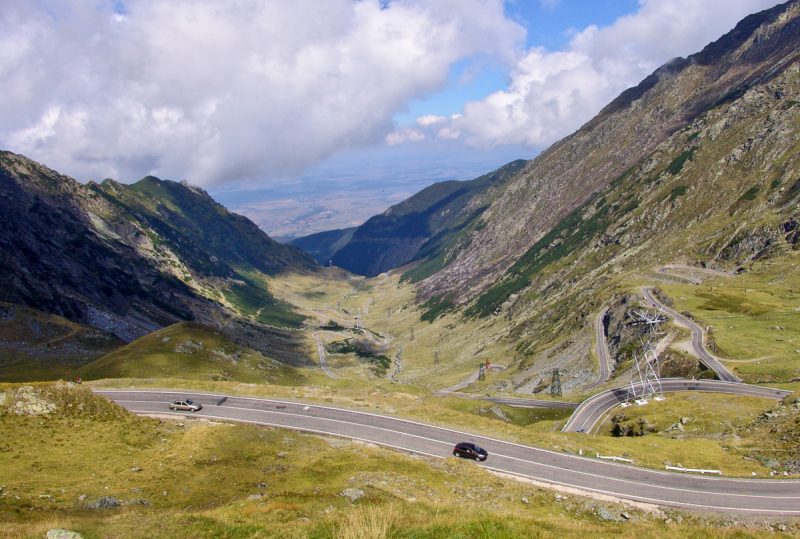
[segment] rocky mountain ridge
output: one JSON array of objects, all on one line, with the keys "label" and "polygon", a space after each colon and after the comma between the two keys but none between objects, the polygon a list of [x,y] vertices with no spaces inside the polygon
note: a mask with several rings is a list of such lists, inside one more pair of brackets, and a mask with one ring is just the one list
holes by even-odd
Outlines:
[{"label": "rocky mountain ridge", "polygon": [[[124,185],[112,180],[84,185],[20,155],[4,152],[0,153],[0,284],[0,301],[22,305],[107,331],[126,342],[178,321],[195,320],[221,328],[262,350],[276,339],[290,342],[295,339],[286,331],[265,325],[292,326],[304,319],[268,293],[268,277],[283,271],[309,271],[318,265],[298,248],[277,244],[246,218],[230,213],[201,190],[188,185],[148,177],[133,185]],[[289,353],[294,363],[305,363],[304,353]]]},{"label": "rocky mountain ridge", "polygon": [[[732,31],[696,55],[669,62],[636,87],[626,91],[577,132],[554,145],[531,162],[515,181],[509,183],[483,216],[486,227],[474,233],[470,246],[459,253],[452,263],[423,282],[421,288],[422,299],[448,292],[460,304],[469,302],[516,270],[511,268],[532,249],[543,249],[536,243],[580,206],[584,208],[584,219],[592,210],[586,203],[593,196],[600,200],[600,193],[625,178],[641,179],[668,168],[691,162],[695,151],[704,140],[713,140],[729,127],[721,117],[714,125],[706,125],[700,116],[751,101],[758,92],[767,92],[770,84],[780,81],[780,87],[789,81],[786,76],[800,59],[798,11],[800,6],[793,1],[746,18]],[[789,103],[793,97],[776,86],[772,91],[776,102]],[[508,298],[507,294],[491,301],[494,309]],[[686,129],[685,137],[677,134]]]},{"label": "rocky mountain ridge", "polygon": [[331,260],[333,264],[354,273],[371,277],[421,258],[429,257],[442,238],[451,235],[454,230],[472,230],[477,226],[481,214],[486,208],[493,195],[518,174],[527,162],[523,160],[516,160],[495,171],[470,181],[444,181],[431,185],[408,199],[389,208],[382,214],[373,217],[354,230],[343,230],[323,232],[295,240],[291,243],[308,250],[321,264]]},{"label": "rocky mountain ridge", "polygon": [[462,206],[481,210],[476,216],[449,223],[421,245],[416,256],[422,262],[403,277],[417,284],[417,298],[422,320],[431,321],[445,313],[457,313],[447,323],[458,324],[458,316],[481,320],[482,343],[501,343],[515,359],[507,374],[515,391],[527,393],[538,389],[554,367],[569,369],[563,388],[574,390],[592,380],[596,364],[590,353],[595,313],[634,292],[630,283],[660,264],[679,263],[729,269],[746,268],[754,260],[787,252],[797,246],[800,191],[800,4],[795,0],[745,18],[730,32],[691,57],[671,60],[635,87],[626,91],[574,134],[557,143],[518,170],[488,194]]}]

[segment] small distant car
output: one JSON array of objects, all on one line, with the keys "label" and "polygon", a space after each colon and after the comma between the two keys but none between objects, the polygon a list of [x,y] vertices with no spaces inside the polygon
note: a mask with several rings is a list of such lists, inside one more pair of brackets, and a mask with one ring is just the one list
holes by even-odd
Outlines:
[{"label": "small distant car", "polygon": [[169,406],[170,410],[181,410],[195,412],[202,409],[202,405],[198,403],[195,403],[191,400],[177,400],[170,403]]},{"label": "small distant car", "polygon": [[488,458],[488,453],[487,451],[472,443],[466,442],[461,442],[456,445],[452,455],[467,458],[471,458],[480,461],[484,461]]}]

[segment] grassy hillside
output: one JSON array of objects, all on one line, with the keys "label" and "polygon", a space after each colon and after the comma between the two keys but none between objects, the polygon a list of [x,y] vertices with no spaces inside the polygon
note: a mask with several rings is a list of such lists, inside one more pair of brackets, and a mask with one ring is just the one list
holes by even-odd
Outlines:
[{"label": "grassy hillside", "polygon": [[19,382],[73,379],[79,375],[75,372],[78,368],[107,354],[125,344],[113,335],[89,326],[81,325],[58,316],[47,314],[22,306],[4,303],[0,303],[0,382]]},{"label": "grassy hillside", "polygon": [[140,338],[79,369],[77,374],[88,380],[110,378],[134,378],[233,381],[248,383],[264,383],[292,385],[301,385],[308,382],[308,377],[299,369],[287,366],[258,352],[232,342],[224,333],[211,327],[184,321]]},{"label": "grassy hillside", "polygon": [[[461,232],[465,221],[472,222],[480,213],[480,208],[491,194],[513,178],[526,166],[527,161],[517,160],[491,173],[467,182],[449,181],[433,184],[406,200],[390,208],[382,214],[373,217],[353,232],[347,243],[337,249],[331,257],[334,264],[354,273],[371,277],[405,264],[417,258],[421,247],[428,241],[438,235]],[[341,236],[334,235],[329,238],[333,242],[339,242]]]},{"label": "grassy hillside", "polygon": [[321,265],[327,265],[335,253],[345,245],[352,237],[357,227],[352,228],[332,230],[322,232],[299,238],[293,240],[289,243],[300,248],[304,251],[309,254]]},{"label": "grassy hillside", "polygon": [[132,185],[123,185],[111,180],[89,185],[92,191],[106,197],[123,208],[128,218],[139,220],[157,235],[156,241],[168,245],[191,270],[203,275],[219,277],[228,277],[234,268],[256,269],[268,275],[274,274],[288,268],[313,268],[317,265],[307,255],[297,248],[280,244],[270,238],[247,218],[230,212],[212,199],[205,191],[183,184],[149,176]]},{"label": "grassy hillside", "polygon": [[[421,538],[614,537],[624,534],[650,537],[699,536],[720,538],[774,536],[774,532],[743,516],[734,524],[724,516],[650,512],[569,494],[565,495],[491,475],[472,463],[453,458],[441,460],[406,455],[367,444],[264,427],[193,420],[164,420],[137,417],[82,388],[59,384],[0,388],[5,398],[0,413],[4,436],[0,446],[9,458],[0,460],[4,486],[0,498],[0,533],[9,538],[41,537],[50,528],[79,530],[88,539],[111,536],[161,538],[174,537]],[[50,414],[16,415],[8,406],[21,401],[51,405]],[[115,509],[97,510],[82,509],[82,504],[108,495],[131,503]],[[353,501],[342,495],[345,489],[359,489],[365,496]]]}]

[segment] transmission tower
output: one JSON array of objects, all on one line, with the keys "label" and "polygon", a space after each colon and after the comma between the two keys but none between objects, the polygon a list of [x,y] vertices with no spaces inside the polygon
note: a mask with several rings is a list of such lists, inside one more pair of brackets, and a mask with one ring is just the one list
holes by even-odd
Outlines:
[{"label": "transmission tower", "polygon": [[362,309],[358,308],[358,313],[356,317],[356,329],[363,330],[363,321],[361,315],[361,310]]},{"label": "transmission tower", "polygon": [[636,369],[632,372],[629,393],[629,400],[633,399],[637,404],[642,405],[647,403],[649,398],[657,400],[663,400],[660,378],[660,362],[656,345],[661,336],[665,334],[659,325],[667,320],[661,308],[657,311],[642,310],[633,312],[634,321],[629,325],[634,326],[645,326],[644,334],[640,339],[642,349],[641,355],[634,353],[634,358]]},{"label": "transmission tower", "polygon": [[558,368],[553,369],[551,386],[550,391],[550,395],[553,397],[557,396],[561,397],[562,395],[561,383],[560,376],[560,372]]},{"label": "transmission tower", "polygon": [[480,362],[479,367],[478,380],[480,381],[484,381],[485,379],[485,364]]},{"label": "transmission tower", "polygon": [[439,352],[437,348],[434,352],[434,367],[439,366]]},{"label": "transmission tower", "polygon": [[414,331],[413,326],[410,331],[410,341],[414,341],[415,339]]}]

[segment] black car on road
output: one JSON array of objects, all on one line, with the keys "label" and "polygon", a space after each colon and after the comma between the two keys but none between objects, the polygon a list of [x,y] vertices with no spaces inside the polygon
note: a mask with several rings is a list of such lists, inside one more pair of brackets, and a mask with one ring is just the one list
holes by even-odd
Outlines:
[{"label": "black car on road", "polygon": [[484,461],[487,459],[488,455],[487,451],[472,443],[466,442],[461,442],[456,445],[452,455],[461,457],[470,458],[480,461]]}]

